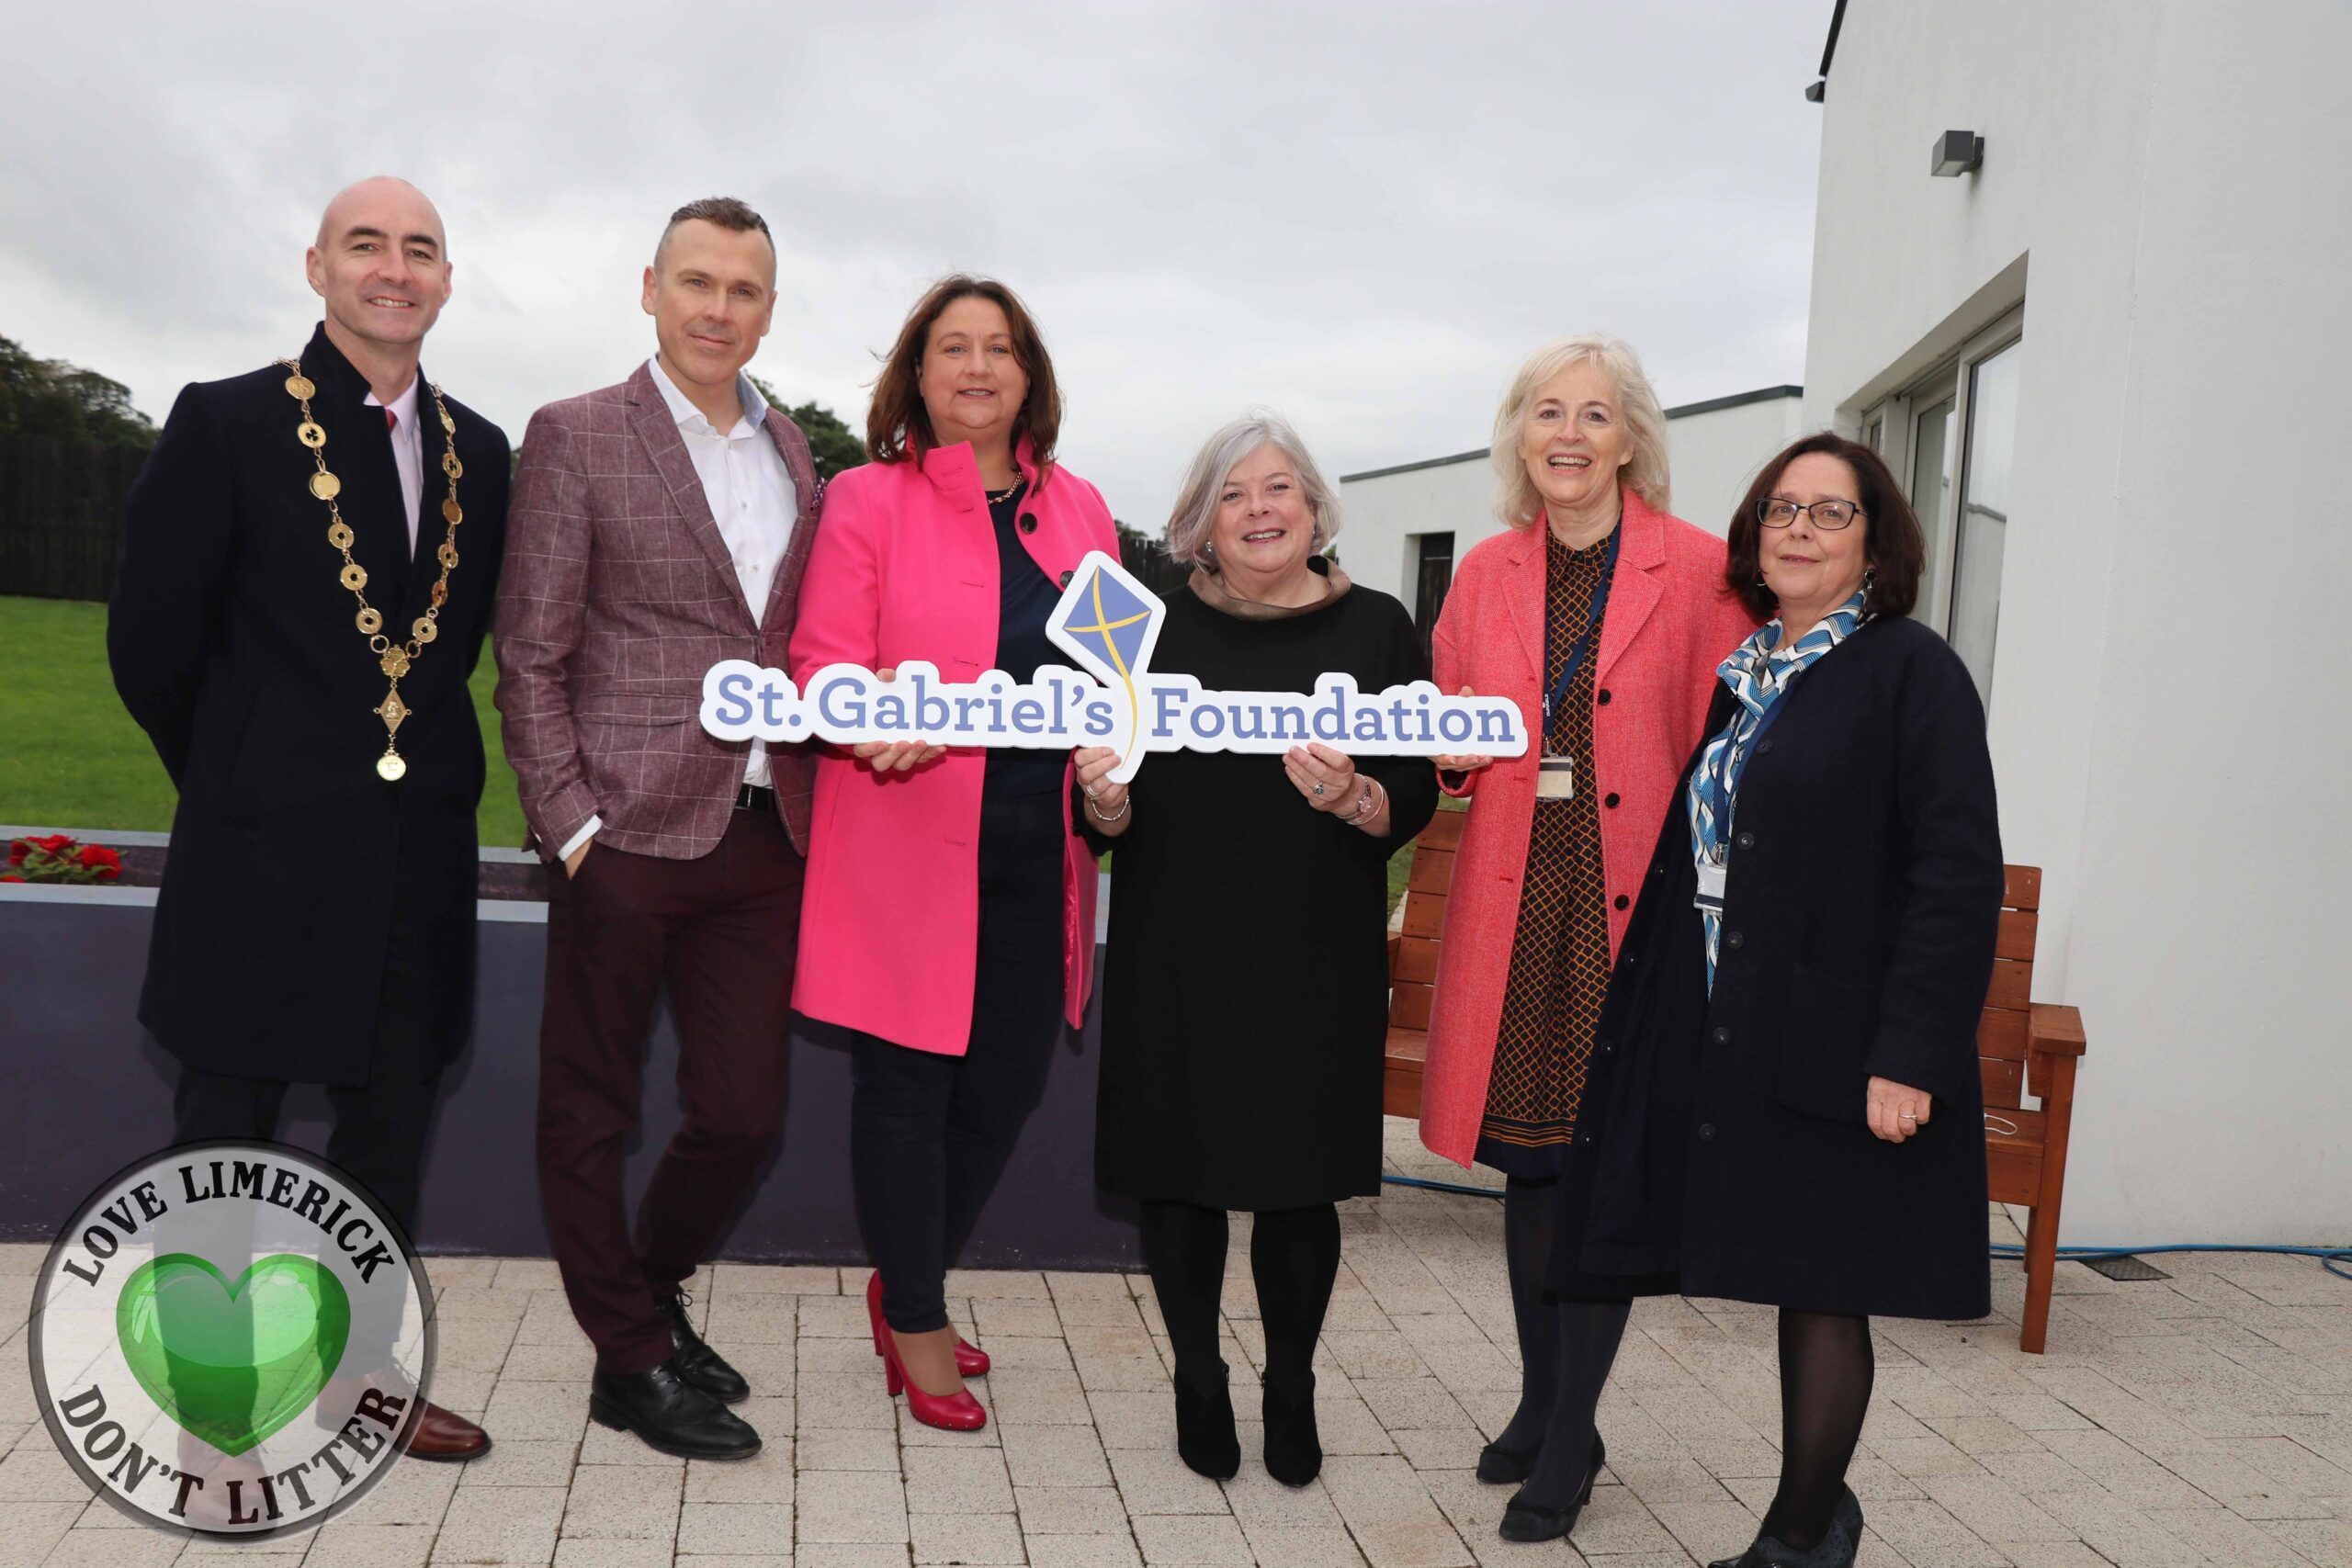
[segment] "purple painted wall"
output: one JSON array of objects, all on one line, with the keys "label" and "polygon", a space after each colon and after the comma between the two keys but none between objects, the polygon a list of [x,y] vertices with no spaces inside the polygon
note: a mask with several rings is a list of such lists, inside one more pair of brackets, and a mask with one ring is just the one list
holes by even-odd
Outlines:
[{"label": "purple painted wall", "polygon": [[[148,906],[0,901],[0,946],[9,976],[0,987],[0,1241],[47,1241],[86,1193],[126,1164],[168,1142],[174,1062],[149,1040],[134,1017],[153,910]],[[471,1047],[444,1079],[442,1105],[428,1154],[416,1245],[427,1254],[547,1255],[532,1155],[537,1055],[546,926],[534,921],[481,921],[475,1031]],[[1091,1010],[1084,1032],[1057,1050],[1046,1094],[961,1262],[962,1266],[1099,1269],[1138,1265],[1132,1206],[1097,1194],[1091,1177],[1099,1018]],[[788,1116],[779,1152],[729,1235],[721,1255],[729,1259],[854,1264],[864,1260],[848,1185],[848,1055],[831,1026],[795,1020]],[[664,1009],[649,1050],[644,1127],[629,1158],[632,1190],[639,1190],[678,1120],[675,1032]],[[322,1093],[298,1088],[280,1134],[287,1143],[322,1152],[329,1123]]]}]

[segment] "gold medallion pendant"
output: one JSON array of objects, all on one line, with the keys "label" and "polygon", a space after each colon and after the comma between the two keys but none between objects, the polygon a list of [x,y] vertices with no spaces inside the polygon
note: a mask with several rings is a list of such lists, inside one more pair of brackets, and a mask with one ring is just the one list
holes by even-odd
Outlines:
[{"label": "gold medallion pendant", "polygon": [[298,359],[285,358],[276,362],[289,372],[283,387],[301,408],[295,437],[314,460],[314,470],[307,483],[311,495],[326,503],[332,522],[326,538],[341,558],[340,582],[359,603],[355,622],[389,683],[386,698],[373,711],[385,725],[388,745],[374,767],[380,779],[395,783],[406,774],[408,764],[396,749],[396,732],[411,711],[400,694],[399,684],[424,649],[438,637],[437,617],[447,598],[447,584],[458,560],[454,537],[464,514],[458,500],[458,480],[464,469],[455,452],[456,425],[437,385],[428,384],[446,441],[441,465],[447,480],[447,494],[440,508],[448,528],[436,554],[442,570],[429,593],[429,608],[412,623],[410,641],[397,645],[382,633],[383,615],[366,600],[367,573],[351,556],[355,535],[341,516],[338,501],[343,482],[325,464],[326,430],[314,419],[310,400],[319,389],[302,372]]}]

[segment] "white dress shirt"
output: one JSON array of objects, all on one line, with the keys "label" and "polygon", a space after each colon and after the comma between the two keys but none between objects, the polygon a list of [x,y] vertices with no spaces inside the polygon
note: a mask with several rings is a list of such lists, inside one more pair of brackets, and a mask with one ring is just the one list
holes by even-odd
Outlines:
[{"label": "white dress shirt", "polygon": [[[728,548],[754,625],[762,623],[775,573],[782,568],[797,514],[796,492],[790,474],[763,423],[769,407],[745,377],[738,378],[739,419],[722,434],[676,386],[656,358],[648,361],[649,370],[672,415],[692,461],[715,525]],[[771,776],[764,742],[753,739],[747,757],[743,781],[752,785],[769,786]],[[602,827],[601,817],[592,817],[560,852],[566,859]]]},{"label": "white dress shirt", "polygon": [[421,378],[413,376],[406,388],[389,406],[381,402],[371,390],[364,401],[369,407],[389,407],[396,417],[390,436],[404,507],[410,558],[415,556],[419,525],[418,517],[423,480],[423,432],[417,417]]}]

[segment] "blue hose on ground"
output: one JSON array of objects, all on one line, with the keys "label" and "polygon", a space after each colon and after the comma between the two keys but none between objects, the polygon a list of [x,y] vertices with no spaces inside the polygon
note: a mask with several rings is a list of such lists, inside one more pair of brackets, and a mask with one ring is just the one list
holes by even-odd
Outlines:
[{"label": "blue hose on ground", "polygon": [[[2060,1259],[2082,1259],[2180,1252],[2224,1252],[2264,1253],[2316,1258],[2327,1271],[2352,1281],[2352,1249],[2317,1246],[2245,1244],[2178,1243],[2140,1247],[2059,1247],[2055,1253]],[[1500,1189],[1384,1174],[1383,1183],[1411,1189],[1498,1200],[1504,1194]],[[2024,1256],[2023,1247],[1994,1243],[1989,1248],[1991,1257],[2017,1260]]]}]

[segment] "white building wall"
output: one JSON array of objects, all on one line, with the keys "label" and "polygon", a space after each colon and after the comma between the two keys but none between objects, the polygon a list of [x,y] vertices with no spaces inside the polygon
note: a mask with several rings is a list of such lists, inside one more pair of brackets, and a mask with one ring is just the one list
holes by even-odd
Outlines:
[{"label": "white building wall", "polygon": [[[2352,763],[2352,645],[2340,627],[2352,554],[2333,443],[2301,434],[2339,400],[2352,328],[2340,265],[2352,249],[2352,8],[2324,3],[2120,0],[2094,6],[1995,0],[1964,8],[1859,3],[1848,7],[1826,100],[1804,423],[1854,428],[1862,411],[2008,309],[2024,304],[2020,400],[1989,716],[2008,859],[2046,869],[2036,991],[2082,1007],[2091,1043],[2081,1082],[2063,1228],[2067,1242],[2352,1238],[2352,1165],[2340,1127],[2352,1098],[2352,1014],[2338,975],[2351,858],[2334,803]],[[1928,176],[1928,146],[1951,127],[1986,137],[1984,168],[1957,179]]]},{"label": "white building wall", "polygon": [[[1351,578],[1396,596],[1413,607],[1420,535],[1453,531],[1457,562],[1478,541],[1504,530],[1491,509],[1497,477],[1485,452],[1455,459],[1341,480],[1340,558]],[[1787,394],[1672,415],[1667,424],[1674,513],[1722,536],[1732,511],[1764,462],[1801,429],[1802,400],[1792,389]]]}]

